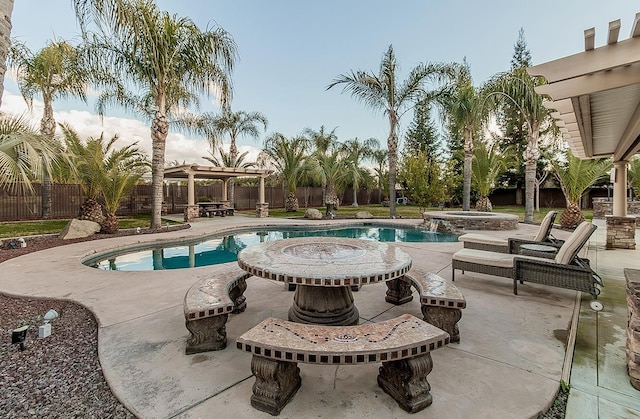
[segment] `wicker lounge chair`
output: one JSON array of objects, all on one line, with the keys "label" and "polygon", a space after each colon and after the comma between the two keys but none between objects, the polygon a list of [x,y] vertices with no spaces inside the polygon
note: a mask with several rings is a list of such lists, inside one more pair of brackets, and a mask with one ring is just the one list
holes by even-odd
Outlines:
[{"label": "wicker lounge chair", "polygon": [[560,248],[553,259],[513,254],[508,254],[465,248],[455,253],[452,259],[453,280],[455,280],[455,270],[468,271],[510,278],[513,280],[513,291],[517,296],[517,284],[527,281],[541,284],[587,292],[596,299],[600,292],[599,286],[603,286],[602,278],[590,268],[588,260],[580,258],[578,254],[597,227],[589,222],[582,222]]},{"label": "wicker lounge chair", "polygon": [[535,237],[531,239],[514,238],[504,239],[485,234],[469,233],[460,236],[458,240],[463,242],[464,248],[482,250],[496,252],[517,254],[520,253],[520,245],[530,243],[536,243],[548,245],[559,248],[562,245],[563,241],[555,239],[551,234],[554,222],[557,215],[557,211],[549,211],[545,216],[541,223],[538,231]]}]

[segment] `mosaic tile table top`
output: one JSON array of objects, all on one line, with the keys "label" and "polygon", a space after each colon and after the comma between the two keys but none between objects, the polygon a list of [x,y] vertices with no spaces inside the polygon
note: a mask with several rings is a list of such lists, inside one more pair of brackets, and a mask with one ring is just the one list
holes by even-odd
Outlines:
[{"label": "mosaic tile table top", "polygon": [[[404,314],[394,319],[376,323],[370,323],[354,326],[339,327],[301,324],[270,317],[245,333],[237,339],[237,348],[255,355],[276,360],[295,362],[329,364],[352,364],[391,361],[411,357],[430,352],[449,343],[449,334],[436,327],[408,314]],[[268,342],[277,342],[273,347]],[[281,348],[286,347],[286,351]]]},{"label": "mosaic tile table top", "polygon": [[374,241],[343,238],[310,237],[308,238],[295,238],[257,244],[242,250],[238,255],[238,263],[240,267],[254,275],[274,280],[312,286],[347,286],[385,281],[403,276],[411,267],[411,257],[401,249],[391,244]]}]

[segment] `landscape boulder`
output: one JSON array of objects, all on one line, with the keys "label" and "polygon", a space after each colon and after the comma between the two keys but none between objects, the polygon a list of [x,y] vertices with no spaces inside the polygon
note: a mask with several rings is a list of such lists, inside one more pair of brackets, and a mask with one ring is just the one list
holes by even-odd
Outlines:
[{"label": "landscape boulder", "polygon": [[62,240],[81,238],[88,237],[100,231],[101,227],[99,223],[92,221],[87,220],[71,219],[67,224],[61,232],[59,236]]},{"label": "landscape boulder", "polygon": [[310,208],[305,211],[304,218],[310,219],[313,220],[320,220],[323,218],[322,213],[318,210],[314,208]]},{"label": "landscape boulder", "polygon": [[355,218],[360,219],[372,219],[373,217],[371,213],[367,211],[358,211],[355,216]]}]

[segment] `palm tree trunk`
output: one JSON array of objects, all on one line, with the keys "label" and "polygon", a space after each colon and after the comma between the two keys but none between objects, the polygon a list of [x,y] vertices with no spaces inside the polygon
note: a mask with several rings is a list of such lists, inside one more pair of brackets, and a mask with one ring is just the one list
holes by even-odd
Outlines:
[{"label": "palm tree trunk", "polygon": [[160,107],[161,111],[157,111],[152,122],[151,128],[152,150],[152,202],[151,229],[157,229],[161,228],[161,213],[163,197],[163,189],[164,167],[166,140],[168,133],[168,123],[164,112],[164,108]]},{"label": "palm tree trunk", "polygon": [[463,183],[463,202],[462,211],[470,211],[470,202],[472,170],[473,146],[473,141],[472,137],[471,130],[465,127],[464,152]]},{"label": "palm tree trunk", "polygon": [[389,172],[389,184],[390,188],[389,193],[390,197],[390,217],[395,219],[396,213],[396,192],[395,188],[396,180],[397,158],[398,139],[396,134],[397,126],[397,117],[393,111],[389,111],[390,133],[387,142],[388,150]]},{"label": "palm tree trunk", "polygon": [[[230,153],[231,164],[232,168],[235,168],[238,155],[238,152],[235,139],[232,135],[231,139],[230,148],[229,155]],[[229,202],[230,202],[231,206],[234,206],[235,193],[235,178],[231,177],[228,182],[228,189],[227,193]]]},{"label": "palm tree trunk", "polygon": [[353,199],[352,206],[354,207],[358,207],[357,195],[358,191],[358,183],[356,182],[354,182],[353,187]]},{"label": "palm tree trunk", "polygon": [[535,187],[537,162],[540,156],[538,145],[538,129],[532,129],[527,146],[524,152],[525,170],[525,213],[524,222],[532,223],[533,221]]},{"label": "palm tree trunk", "polygon": [[0,38],[0,102],[2,97],[4,88],[4,78],[6,71],[6,57],[7,57],[10,45],[11,19],[12,12],[14,5],[14,0],[4,0],[0,2],[0,25],[0,32],[2,35]]},{"label": "palm tree trunk", "polygon": [[[53,115],[52,98],[47,95],[43,98],[44,102],[43,116],[40,122],[40,134],[52,139],[55,133],[56,123]],[[51,217],[52,203],[52,183],[50,174],[46,168],[43,160],[43,166],[45,169],[43,170],[42,191],[42,201],[41,216],[43,219],[47,219]]]}]

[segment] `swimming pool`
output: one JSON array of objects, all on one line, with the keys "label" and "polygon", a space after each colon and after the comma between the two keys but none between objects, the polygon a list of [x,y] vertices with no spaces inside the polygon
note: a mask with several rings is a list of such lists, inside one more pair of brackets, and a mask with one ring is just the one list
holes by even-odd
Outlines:
[{"label": "swimming pool", "polygon": [[177,269],[206,266],[236,261],[238,253],[248,246],[261,242],[302,237],[338,237],[353,238],[386,242],[456,242],[458,235],[441,232],[433,232],[423,228],[367,223],[339,226],[328,226],[324,228],[312,227],[268,227],[236,230],[230,233],[221,233],[205,238],[189,241],[164,243],[161,247],[156,243],[142,248],[122,249],[116,252],[101,253],[83,261],[85,265],[104,270],[139,271],[170,269]]}]

